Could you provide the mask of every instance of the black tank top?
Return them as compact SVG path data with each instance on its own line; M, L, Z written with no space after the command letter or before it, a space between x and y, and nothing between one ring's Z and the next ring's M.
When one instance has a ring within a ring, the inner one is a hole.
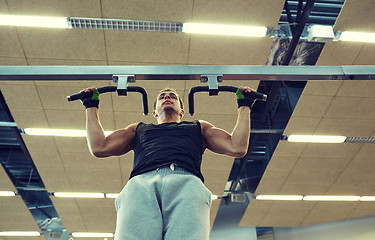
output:
M198 120L191 122L184 121L179 123L165 123L156 125L152 124L139 123L135 131L134 150L134 163L132 172L130 178L143 173L154 170L157 168L174 163L195 175L204 181L204 179L200 169L201 167L202 155L204 151L202 140L200 124Z

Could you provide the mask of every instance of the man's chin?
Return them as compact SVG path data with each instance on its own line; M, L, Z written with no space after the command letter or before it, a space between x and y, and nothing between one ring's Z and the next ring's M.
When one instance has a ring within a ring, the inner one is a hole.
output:
M167 106L169 105L165 106L160 110L160 113L163 112L166 114L178 114L178 111L174 108L172 107L174 106Z

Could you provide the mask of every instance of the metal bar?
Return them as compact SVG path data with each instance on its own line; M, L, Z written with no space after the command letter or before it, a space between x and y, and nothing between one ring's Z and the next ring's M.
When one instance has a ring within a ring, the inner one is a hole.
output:
M297 10L296 22L300 22L301 15L302 11L303 0L299 0Z
M17 127L17 124L14 122L10 122L0 121L0 127Z
M298 23L298 25L293 35L293 38L290 44L285 57L283 61L282 65L289 65L290 61L291 60L297 45L299 41L305 26L310 13L315 2L315 0L308 0L306 4L300 20Z
M43 80L53 81L56 80L70 80L74 81L83 80L112 80L113 75L136 75L136 80L199 80L201 75L223 74L223 80L254 80L277 81L283 80L288 81L329 80L353 79L364 80L372 79L375 74L375 66L277 66L258 66L246 65L224 66L175 66L141 66L136 66L0 66L0 80L34 81Z
M288 3L288 0L286 0L284 6L285 11L286 11L288 22L291 24L295 23L297 21L294 21L292 16L291 13ZM291 25L290 24L290 29L292 33L293 37L295 34L295 26Z

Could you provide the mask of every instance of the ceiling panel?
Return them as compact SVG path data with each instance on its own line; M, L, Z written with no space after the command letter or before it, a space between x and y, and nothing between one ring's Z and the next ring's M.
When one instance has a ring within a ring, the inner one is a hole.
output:
M62 59L85 60L107 60L103 31L99 30L71 29L35 28L18 27L18 34L27 58L48 59Z
M199 0L194 0L193 22L200 23L227 24L254 26L276 27L278 23L284 4L284 1L280 0L275 1L271 0L257 0L253 1L239 0L230 1L220 0L209 1ZM267 11L267 15L263 13Z
M9 108L11 109L16 108L21 108L41 110L43 108L36 89L34 85L16 85L12 84L8 85L9 84L0 83L1 90L7 103ZM21 96L20 93L24 93Z
M324 134L329 135L341 135L351 137L355 137L359 136L364 137L370 137L373 130L374 132L375 120L371 119L344 119L336 117L334 118L330 117L326 117L321 119L315 131L316 135L320 135Z
M375 51L375 45L370 43L340 42L342 41L336 42L326 43L316 65L364 65L375 64L375 59L374 55ZM344 5L335 23L334 28L335 31L346 31L369 32L375 32L375 24L373 12L375 8L375 3L371 0L358 1L352 0L346 0Z
M67 175L71 184L73 192L116 192L123 187L123 185L121 177L121 173L120 169L98 168L83 169L81 168L66 168Z
M9 10L7 5L6 0L0 0L0 12L3 14L9 14Z
M375 17L372 11L375 9L375 5L374 1L370 0L364 0L360 1L352 0L346 0L335 23L334 28L335 31L348 31L369 32L373 32L375 29Z
M371 110L375 104L375 97L368 98L348 97L336 97L332 102L325 115L325 116L330 117L348 118L357 119L375 119L375 111L371 111Z
M253 38L238 36L239 37L227 36L201 35L191 35L189 54L187 65L204 65L208 64L223 65L264 65L266 61L273 42L271 38Z
M73 198L61 198L51 197L51 200L64 225L68 232L87 232L87 229L84 222L75 199Z
M310 95L306 95L302 94L300 98L295 109L294 109L292 117L294 116L301 117L322 117L325 113L329 107L333 98L332 96L324 96Z
M375 49L375 44L371 43L366 43L361 50L360 54L359 54L354 63L354 65L364 65L375 64L375 55L374 57ZM371 32L375 32L375 28L374 30Z
M0 197L0 210L1 214L0 227L0 231L39 231L39 228L33 217L24 202L20 195L12 197Z
M13 184L9 178L2 165L1 164L0 171L0 191L13 191L15 192L16 190ZM0 202L1 200L3 198L0 198Z
M186 34L180 33L145 32L129 31L121 31L109 30L105 32L105 40L107 55L109 61L126 61L148 63L154 63L155 65L164 64L188 64L188 53L190 36Z
M313 202L308 202L296 201L298 202L290 201L273 201L267 212L267 215L262 219L261 224L263 226L273 226L277 225L281 227L283 226L298 226L305 218L313 208L316 204ZM280 225L281 221L283 223Z
M130 0L126 1L116 0L101 0L103 16L104 18L127 19L136 20L159 21L186 22L191 21L194 2L193 0L186 0L176 1L172 0L156 1L154 2L146 0Z
M100 0L94 0L80 1L68 0L64 1L54 0L49 0L48 3L44 1L34 0L14 0L10 1L7 1L7 5L11 14L18 15L31 15L48 16L71 17L101 17L101 9Z
M37 109L29 108L31 109L19 108L12 108L11 112L14 119L17 119L17 126L20 128L48 128L49 124L43 110L41 109Z
M337 92L337 96L350 97L361 97L365 98L366 97L370 97L375 98L374 91L375 93L375 85L374 81L370 80L363 80L355 81L351 80L353 81L343 81L342 85L340 87L339 91Z
M0 65L5 66L22 66L27 65L27 62L25 57L20 58L8 57L0 57Z
M358 204L347 217L348 218L358 218L367 216L371 215L375 215L375 210L373 202L362 202Z
M47 59L39 58L41 59L35 58L28 58L27 61L30 66L36 66L55 65L66 65L75 66L86 65L90 66L103 65L107 65L107 61L105 60L94 60L86 59L82 60L72 59ZM79 81L82 82L86 82L84 81ZM13 64L16 65L18 64Z
M337 42L326 43L317 61L316 65L320 66L349 65L353 65L362 53L365 43L351 42L345 42L339 41ZM374 64L372 63L365 63L368 64ZM341 50L345 49L345 51Z
M329 222L342 220L347 218L350 214L360 203L358 202L340 202L334 201L332 202L318 202L315 207L311 210L307 216L303 221L301 225L309 225L318 224L324 222Z
M303 91L303 95L326 96L332 96L336 95L336 94L342 85L345 81L341 80L335 80L333 81L307 81L306 86Z
M16 32L16 27L4 26L0 26L0 30L2 34L0 36L0 40L2 44L0 44L0 56L3 57L24 58L25 58L25 54L19 40L17 30Z
M322 119L322 117L309 117L305 116L301 117L297 116L295 116L289 120L286 129L285 129L283 134L286 135L296 134L299 135L312 135L317 127L321 123Z

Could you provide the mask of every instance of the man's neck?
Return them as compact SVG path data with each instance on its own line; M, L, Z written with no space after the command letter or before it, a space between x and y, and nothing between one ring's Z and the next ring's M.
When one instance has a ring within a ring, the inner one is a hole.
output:
M181 119L179 115L177 114L172 114L169 112L165 112L161 114L157 117L157 120L158 124L169 123L174 122L178 123L181 122Z
M175 118L162 118L158 117L157 122L158 120L158 124L168 123L172 123L173 122L177 123L181 122L180 118L179 117Z

